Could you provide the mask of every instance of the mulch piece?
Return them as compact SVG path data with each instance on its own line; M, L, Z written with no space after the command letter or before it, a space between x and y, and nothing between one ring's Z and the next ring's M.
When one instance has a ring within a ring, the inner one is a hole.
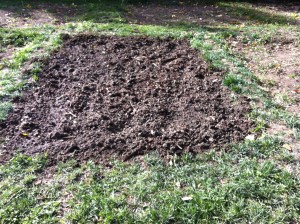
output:
M210 71L197 50L191 48L188 40L180 40L138 37L117 37L81 35L66 40L63 46L48 59L41 73L39 81L14 102L14 108L5 122L0 123L0 135L4 144L0 145L1 155L0 162L5 162L18 150L29 155L47 153L52 164L73 158L79 161L91 160L97 163L107 164L112 158L126 160L155 151L162 157L186 152L197 153L214 148L226 147L227 144L239 141L245 138L253 124L246 116L250 109L248 100L242 97L233 101L229 90L222 86L222 73Z

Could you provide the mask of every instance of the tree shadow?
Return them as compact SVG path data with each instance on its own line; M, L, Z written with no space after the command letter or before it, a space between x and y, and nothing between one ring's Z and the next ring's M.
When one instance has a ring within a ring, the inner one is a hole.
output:
M189 0L185 1L179 0L126 0L125 2L132 4L157 4L176 5L181 5L183 1L186 4L205 4L203 5L212 4L216 4L222 2L236 2L240 3L242 2L246 3L263 4L269 4L281 6L291 5L298 5L299 7L300 3L299 0L289 0L288 2L280 0Z
M100 0L52 0L48 1L44 0L1 0L0 5L0 26L23 26L27 25L32 26L47 24L60 24L70 22L89 21L99 23L123 23L128 21L132 23L140 24L163 25L194 24L195 26L218 25L225 25L247 23L274 24L279 24L283 25L290 24L299 24L299 20L291 18L256 7L252 7L250 4L240 3L242 1L194 0L187 1L173 0ZM282 1L252 1L244 1L262 5L266 5L266 2L270 2L270 4L285 7ZM288 3L293 4L294 0Z
M228 10L232 14L242 18L247 18L249 21L262 24L281 24L279 25L295 24L299 23L299 20L285 16L280 14L272 13L263 9L264 8L253 7L252 5L248 4L230 4L222 3L221 6Z
M153 3L146 5L141 4L130 7L130 12L126 15L128 20L133 23L142 24L168 25L185 24L196 26L213 25L211 26L222 25L240 24L244 23L249 24L278 24L282 25L293 24L299 24L300 20L286 16L277 12L268 10L265 8L261 9L250 4L244 3L229 3L223 2L216 5L192 5L188 4L174 5L167 5L153 4Z
M47 24L60 24L68 22L73 22L86 21L106 23L111 22L120 23L118 22L123 22L121 14L124 9L124 3L120 0L101 0L103 1L95 0L73 0L75 1L67 0L38 1L36 0L4 0L0 2L0 25L15 26L19 26L21 27L27 24L33 26Z

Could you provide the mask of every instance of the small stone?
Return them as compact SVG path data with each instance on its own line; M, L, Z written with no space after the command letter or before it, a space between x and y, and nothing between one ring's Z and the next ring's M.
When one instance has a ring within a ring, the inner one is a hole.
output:
M250 141L254 141L255 139L255 135L248 135L248 137L247 135L245 139Z
M165 148L169 148L170 144L168 143L164 143L163 146Z

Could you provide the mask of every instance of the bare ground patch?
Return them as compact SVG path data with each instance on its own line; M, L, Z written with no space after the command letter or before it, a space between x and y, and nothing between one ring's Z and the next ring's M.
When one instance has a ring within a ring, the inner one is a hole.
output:
M262 81L264 89L269 92L272 97L275 101L277 103L283 107L294 116L299 117L300 115L300 60L299 37L289 33L278 34L278 36L273 38L272 42L264 45L250 46L233 44L237 51L244 52L245 56L249 61L248 66L257 77ZM296 129L289 128L285 125L277 122L271 122L266 130L268 134L275 136L279 136L286 144L283 146L290 151L299 160L300 143L299 134Z
M35 4L31 3L32 4L21 4L15 7L14 5L0 8L0 27L30 27L43 25L48 24L58 25L66 22L78 13L79 9L73 6L69 5L47 2L49 3L42 3L36 2Z
M17 149L22 149L24 153L32 155L42 153L48 153L51 162L62 161L73 158L83 161L92 160L96 162L108 162L113 156L126 160L155 151L164 157L170 154L180 154L184 152L196 153L215 148L224 147L229 143L241 140L249 133L252 123L246 116L250 108L247 100L241 98L234 102L230 99L230 91L221 85L221 74L209 70L206 64L199 56L197 51L189 47L189 43L183 40L159 39L136 37L123 38L117 37L80 36L67 41L59 52L52 55L46 64L41 76L39 83L21 97L15 100L14 109L5 122L1 123L1 136L4 143L1 147L2 154L1 161L5 160L15 153Z
M231 24L239 24L243 22L241 18L235 17L229 14L227 10L213 5L183 5L179 6L175 5L168 5L151 4L147 5L134 5L130 6L128 12L125 16L131 23L143 24L170 25L174 24L178 24L182 22L187 23L191 23L199 25L215 25L228 23Z
M249 51L248 56L253 59L249 64L252 70L265 84L266 88L271 94L279 104L285 106L288 111L299 115L300 91L300 63L299 59L300 55L299 47L295 43L281 44L276 43L268 46L259 49L257 48Z
M128 11L125 15L126 19L131 23L142 24L169 25L173 25L188 24L202 26L222 26L247 23L253 24L276 23L287 23L300 24L300 13L299 9L300 7L299 3L279 4L272 3L268 4L261 3L251 4L241 3L243 4L235 3L217 4L213 5L193 4L187 4L183 2L179 2L178 4L158 4L132 5L128 7Z

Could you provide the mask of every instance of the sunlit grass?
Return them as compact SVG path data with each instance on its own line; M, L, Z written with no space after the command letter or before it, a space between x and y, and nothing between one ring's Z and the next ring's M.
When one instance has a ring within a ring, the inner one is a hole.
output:
M109 169L90 163L78 166L76 161L70 161L59 165L51 180L43 179L42 171L46 162L45 157L32 158L20 155L7 164L0 167L0 204L1 221L9 222L13 219L17 222L40 220L40 222L55 222L59 220L75 223L97 222L110 223L120 223L129 222L133 223L202 222L246 222L250 220L259 222L282 221L286 222L299 219L297 209L300 205L299 196L299 181L291 174L277 167L276 162L292 162L292 157L286 150L281 147L281 141L275 138L266 137L233 146L229 152L213 151L201 154L195 157L187 154L180 157L174 157L166 163L161 160L155 155L145 156L144 165L136 164L127 164L114 161L114 167ZM63 207L68 209L67 214L62 211Z

